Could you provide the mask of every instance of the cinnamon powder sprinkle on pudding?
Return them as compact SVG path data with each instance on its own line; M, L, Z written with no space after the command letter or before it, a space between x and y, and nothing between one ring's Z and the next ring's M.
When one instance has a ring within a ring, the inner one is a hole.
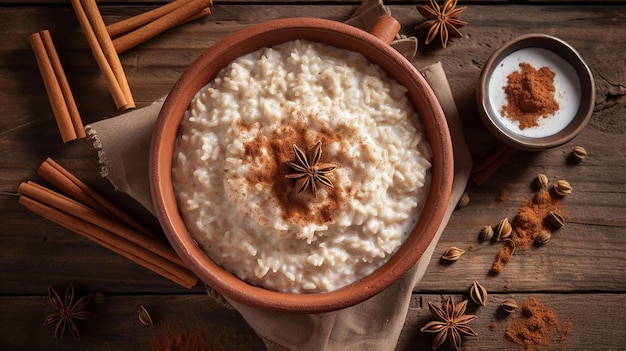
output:
M236 59L218 73L215 79L197 93L182 121L174 154L173 179L179 210L190 233L211 259L241 279L253 284L284 292L323 292L335 290L364 277L385 263L400 247L419 217L428 188L431 151L416 113L407 96L405 87L393 80L379 67L360 54L305 40L296 40L268 48L264 48ZM318 155L302 155L309 150L320 150ZM304 163L320 162L300 168L298 158Z

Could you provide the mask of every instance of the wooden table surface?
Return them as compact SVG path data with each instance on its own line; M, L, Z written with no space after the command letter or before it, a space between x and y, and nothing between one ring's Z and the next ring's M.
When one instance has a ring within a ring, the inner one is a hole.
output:
M505 329L517 316L502 317L497 311L500 300L513 297L520 303L534 296L555 312L562 323L572 323L568 335L545 346L541 350L625 350L626 345L626 143L626 6L616 1L554 1L549 4L501 1L483 2L465 1L463 38L453 39L445 50L436 45L422 46L413 61L418 67L441 60L463 120L468 143L475 160L480 160L498 144L479 120L474 98L480 72L489 55L508 40L525 33L545 33L559 37L575 47L592 70L596 85L596 109L589 124L577 138L562 146L540 152L517 152L484 186L468 185L470 204L454 213L439 242L425 276L414 292L410 309L396 349L401 350L429 350L432 337L418 331L430 318L426 302L452 296L456 301L466 297L471 281L478 280L489 290L488 306L471 309L479 318L471 324L480 336L464 338L464 350L523 350L505 338ZM88 140L62 144L27 36L46 28L52 33L85 124L118 115L68 0L48 2L1 0L0 9L0 198L0 349L9 350L147 350L168 323L202 331L214 349L263 350L263 343L237 312L217 305L200 286L187 290L24 209L13 195L21 181L40 180L35 169L50 156L148 226L158 229L155 220L131 199L115 190L99 176L97 156ZM251 24L277 18L308 15L344 21L358 6L358 1L306 2L223 1L212 6L212 15L167 32L120 56L139 108L166 94L186 66L204 50L225 36ZM569 220L546 246L517 252L502 274L490 276L489 269L500 246L478 241L480 227L514 215L522 202L533 194L532 182L540 171L553 180L566 178L575 190L562 202ZM98 299L89 307L98 317L80 323L81 339L68 335L55 343L53 328L41 324L52 310L47 297L48 285L64 291L71 283L81 292L97 292ZM118 1L99 1L100 10L107 24L153 9L162 2L140 0L125 6ZM415 35L413 28L422 21L413 2L389 2L392 14L403 24L402 34ZM462 247L468 252L455 264L443 265L438 257L450 246ZM590 155L578 165L568 164L567 156L576 144L585 147ZM147 306L156 323L148 328L137 321L138 306ZM495 199L502 191L509 195L502 202Z

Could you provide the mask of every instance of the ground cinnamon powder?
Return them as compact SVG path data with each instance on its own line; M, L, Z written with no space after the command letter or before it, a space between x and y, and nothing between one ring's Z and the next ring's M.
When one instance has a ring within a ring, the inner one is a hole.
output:
M560 323L555 312L551 309L546 307L535 297L531 297L520 305L521 316L506 327L505 335L507 339L521 346L527 351L536 351L555 342L561 342L569 333L571 329L571 322Z
M553 114L559 109L559 105L554 96L555 91L554 82L555 73L545 66L538 69L526 62L519 63L520 71L515 71L507 76L507 84L504 88L506 99L508 104L502 107L501 114L519 123L519 128L522 130L526 128L538 126L539 118L548 116Z
M540 231L544 230L552 232L552 228L547 221L548 212L552 211L564 215L561 201L561 197L547 190L541 190L531 199L526 200L518 210L515 219L511 222L512 228L511 239L512 239L516 250L523 250L531 248L536 238ZM491 268L491 272L496 274L500 273L504 270L504 266L508 263L513 253L513 249L511 245L505 245L499 251Z
M284 177L292 171L286 163L294 159L293 145L295 144L305 151L311 148L320 140L324 146L341 140L344 136L337 132L321 130L311 133L306 125L294 124L285 126L271 136L267 137L262 129L252 140L244 144L244 158L251 163L262 162L262 171L249 176L246 180L251 184L271 188L278 202L284 219L291 222L300 222L306 225L310 223L323 224L333 221L338 208L343 200L344 194L335 188L326 188L327 197L319 201L313 201L304 194L299 194L294 190L295 181ZM334 174L330 173L328 177L331 181L337 184ZM323 161L331 163L334 161L327 158Z
M312 133L306 125L293 124L285 126L269 138L262 129L251 141L244 144L244 156L247 162L255 163L259 162L263 165L262 170L246 179L250 184L268 187L272 189L280 207L284 219L293 222L324 224L332 221L343 199L343 194L335 188L325 188L328 195L323 201L315 201L314 205L306 195L297 193L294 189L294 181L285 177L292 171L287 163L295 158L293 148L294 144L302 148L305 152L319 141L324 145L328 145L343 139L346 134L339 131L319 130ZM331 172L327 177L336 184L336 180ZM325 158L324 162L336 162Z
M224 350L223 345L216 344L216 340L209 340L200 330L192 330L185 328L180 328L171 323L167 323L163 328L163 331L152 339L151 346L151 351L215 351Z
M505 189L501 189L496 196L495 200L498 202L502 202L506 200L508 197L508 191Z

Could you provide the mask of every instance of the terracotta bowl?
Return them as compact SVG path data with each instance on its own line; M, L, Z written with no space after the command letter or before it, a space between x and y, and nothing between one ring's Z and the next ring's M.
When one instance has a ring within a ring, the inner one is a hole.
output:
M153 132L150 160L150 183L156 214L170 243L192 271L205 283L226 297L240 303L261 309L282 312L314 313L335 310L350 306L366 300L394 283L417 262L433 239L443 219L450 195L453 177L453 157L451 141L444 114L431 89L413 65L400 54L375 36L351 26L333 21L309 18L276 20L252 26L231 35L212 46L190 65L173 87L164 104ZM408 94L420 117L433 152L432 180L423 213L406 241L388 262L370 275L347 286L331 292L298 294L278 292L250 284L241 280L212 261L198 245L189 233L181 216L178 211L172 183L172 157L179 126L184 114L196 92L213 79L219 70L238 57L263 47L271 46L295 39L306 39L361 53L380 66L408 89Z

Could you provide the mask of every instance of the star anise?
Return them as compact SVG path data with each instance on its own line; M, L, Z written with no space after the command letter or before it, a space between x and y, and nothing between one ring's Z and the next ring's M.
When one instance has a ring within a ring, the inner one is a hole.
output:
M51 285L48 289L49 300L50 304L58 310L47 316L43 323L45 325L55 324L55 338L57 341L64 335L65 331L69 329L70 333L78 338L80 335L77 326L77 320L83 320L91 318L95 316L90 312L84 310L94 295L90 293L75 300L75 289L71 284L66 291L63 300L58 292Z
M462 7L456 8L457 0L446 0L442 8L438 4L435 0L429 0L429 5L417 5L417 9L421 15L428 19L414 29L419 30L428 28L428 32L425 44L428 45L439 35L441 40L442 47L445 48L447 44L449 36L462 37L461 33L457 28L464 26L468 23L458 19L467 7Z
M422 332L437 333L433 342L432 349L435 350L441 346L447 338L455 350L459 351L461 347L461 339L462 335L473 336L479 335L467 325L472 321L477 318L475 315L464 315L468 301L465 300L455 305L452 301L448 296L443 303L441 308L428 301L429 309L435 320L429 322L420 329Z
M335 164L327 163L320 163L322 152L321 141L305 153L299 148L294 143L293 147L295 155L295 159L286 163L296 172L286 175L287 178L296 179L297 192L301 192L309 187L316 198L317 196L318 183L328 187L333 188L333 184L326 175L336 168Z

